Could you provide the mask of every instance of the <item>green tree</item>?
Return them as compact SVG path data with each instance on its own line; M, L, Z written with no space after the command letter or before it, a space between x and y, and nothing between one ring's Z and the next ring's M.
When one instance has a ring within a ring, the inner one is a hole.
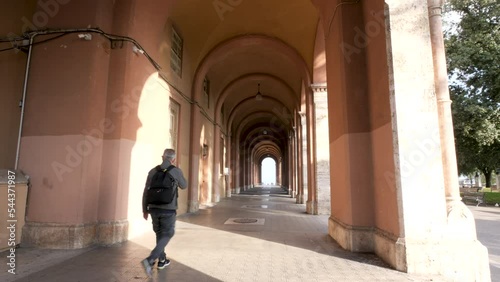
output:
M459 173L469 175L478 170L485 175L487 187L491 187L491 178L493 170L500 166L500 24L500 4L495 0L450 0L447 4L445 18L454 15L458 20L445 31L445 41L450 82L450 93L453 101L452 106L457 154L457 158Z

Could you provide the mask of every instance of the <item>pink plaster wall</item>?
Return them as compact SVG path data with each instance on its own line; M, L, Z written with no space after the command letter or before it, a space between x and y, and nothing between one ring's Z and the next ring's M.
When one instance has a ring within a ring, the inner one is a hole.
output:
M146 82L156 71L144 56L133 53L131 43L124 43L122 48L111 49L109 41L95 33L91 42L78 39L75 33L38 46L34 49L25 127L23 140L21 168L32 177L33 184L28 213L29 220L42 222L81 223L126 219L129 208L129 188L142 189L148 168L133 171L138 163L133 163L132 150L143 150L143 142L135 144L138 130L144 126L138 117L141 95L152 91L143 88ZM46 26L52 28L71 28L98 27L106 32L135 38L156 61L170 53L170 48L162 48L162 43L170 40L164 29L168 24L168 9L171 1L152 1L139 5L134 1L94 1L71 1L59 7ZM180 129L179 136L178 164L187 174L189 147L182 145L189 136L189 131ZM190 105L174 91L162 88L164 95L173 97L181 106L179 120L189 123ZM177 87L190 85L189 75L185 75ZM157 153L159 157L164 148L161 144ZM183 203L181 213L188 209ZM156 138L153 133L148 139ZM139 201L136 208L140 211Z
M370 157L371 156L370 135L368 92L366 80L366 74L365 55L361 53L347 58L340 48L344 43L353 44L355 28L363 25L359 5L345 5L338 9L329 34L329 22L325 23L327 59L329 121L330 135L330 149L332 196L332 215L346 223L358 226L373 226L373 192L371 182L371 175L372 169ZM334 11L335 4L327 1L323 3L326 11ZM330 19L332 15L324 15L324 18Z
M27 58L26 54L17 50L0 52L0 85L2 85L2 90L0 93L0 103L1 107L0 114L0 132L2 132L2 146L0 146L0 168L14 168L16 154L20 117L21 112L18 106L19 102L22 98L25 66ZM32 15L35 7L34 1L2 1L0 4L0 17L2 23L0 26L0 37L14 37L21 36L24 23L31 21L30 15ZM11 42L0 43L0 49L5 49L13 46Z
M314 48L313 67L313 83L317 84L322 83L326 83L327 79L326 64L325 39L325 35L324 26L321 17L318 21L317 31Z
M34 47L29 84L29 94L26 105L25 125L21 150L20 168L32 177L33 184L30 192L27 216L30 221L67 223L81 223L94 222L97 218L97 207L101 165L101 144L102 135L92 133L94 129L99 127L99 122L104 119L109 55L105 39L95 35L92 41L79 40L75 33ZM102 15L113 11L110 2L98 1L85 3L74 1L64 6L60 6L49 20L47 27L55 28L97 26L104 28L110 26L112 17ZM48 36L39 36L37 40L48 39ZM100 15L95 15L94 10L102 11ZM39 5L37 12L42 11Z
M399 219L394 172L394 151L391 110L390 108L389 73L387 65L386 35L385 31L384 12L384 1L370 1L363 4L363 13L365 20L365 33L368 39L366 49L368 87L370 92L370 119L372 131L372 143L373 173L374 203L375 223L377 227L393 234L399 235Z
M385 47L385 32L375 15L384 9L384 1L362 2L356 5L343 5L338 8L334 19L330 22L337 2L319 0L314 2L322 13L322 19L329 19L323 22L326 40L330 130L330 150L332 193L332 215L349 225L374 226L399 236L398 210L397 205L397 193L393 185L393 179L388 179L383 176L394 171L391 120L389 98L387 63Z

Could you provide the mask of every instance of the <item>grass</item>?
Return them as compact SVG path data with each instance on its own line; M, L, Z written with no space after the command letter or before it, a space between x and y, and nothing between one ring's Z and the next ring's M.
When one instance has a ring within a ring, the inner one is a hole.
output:
M499 203L500 205L500 193L498 192L485 192L485 200L486 204L490 205L494 205L497 203Z

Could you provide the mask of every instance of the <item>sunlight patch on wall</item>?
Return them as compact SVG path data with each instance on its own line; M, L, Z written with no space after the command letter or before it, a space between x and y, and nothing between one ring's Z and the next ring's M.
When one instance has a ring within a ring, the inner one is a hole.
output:
M143 233L151 228L150 218L148 221L144 220L142 212L142 195L148 172L152 168L162 162L162 156L164 149L172 145L169 134L170 130L170 113L169 109L170 101L170 90L168 86L158 78L157 73L153 73L142 86L140 98L136 109L131 109L131 111L137 110L137 115L141 125L137 131L136 139L131 152L128 206L129 234L129 238L133 238Z

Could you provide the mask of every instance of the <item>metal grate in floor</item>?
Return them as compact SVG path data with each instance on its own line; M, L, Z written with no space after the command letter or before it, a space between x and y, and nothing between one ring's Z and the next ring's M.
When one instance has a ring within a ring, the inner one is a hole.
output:
M230 219L226 220L224 224L228 224L247 225L264 225L265 221L265 218L228 218Z

